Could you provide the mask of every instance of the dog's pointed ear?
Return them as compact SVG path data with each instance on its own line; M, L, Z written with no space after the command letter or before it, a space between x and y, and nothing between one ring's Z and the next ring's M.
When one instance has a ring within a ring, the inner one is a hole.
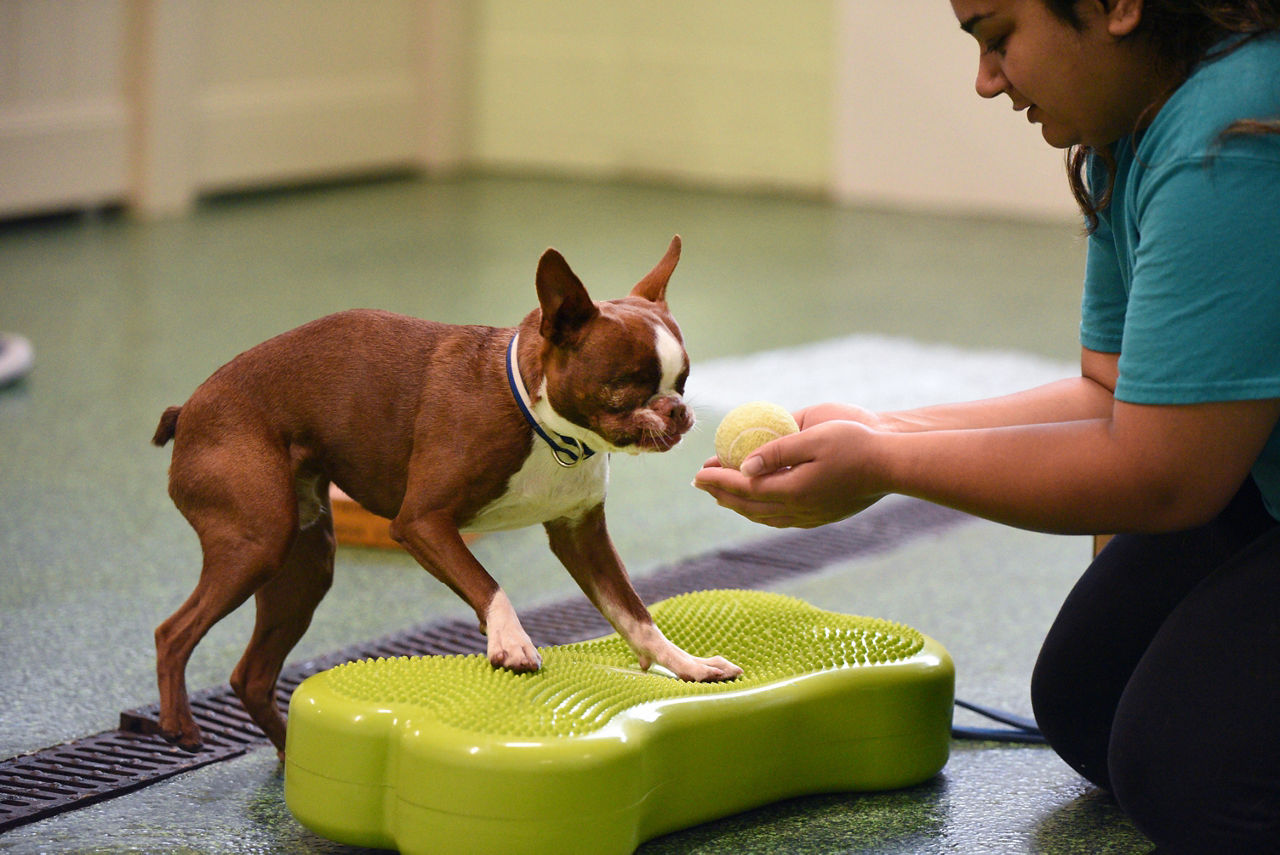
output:
M542 256L537 267L536 284L542 314L540 330L542 336L556 346L566 346L573 343L584 326L600 313L583 285L560 253L554 249L548 249Z
M665 303L665 293L668 282L679 260L682 246L680 236L676 235L672 240L663 258L631 291L631 296L640 297L658 303Z

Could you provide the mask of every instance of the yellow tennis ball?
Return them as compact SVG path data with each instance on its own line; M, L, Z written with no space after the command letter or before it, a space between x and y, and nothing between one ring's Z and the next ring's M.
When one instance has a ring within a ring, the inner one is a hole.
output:
M760 446L777 438L798 432L800 427L787 409L768 402L758 401L741 405L730 411L721 422L715 434L715 447L717 456L723 466L738 469L746 458Z

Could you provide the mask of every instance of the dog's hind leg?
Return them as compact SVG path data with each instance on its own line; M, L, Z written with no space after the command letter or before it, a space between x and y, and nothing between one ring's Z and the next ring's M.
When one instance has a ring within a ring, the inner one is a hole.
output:
M238 607L278 572L290 551L297 532L297 503L287 456L261 447L257 455L242 447L230 476L222 470L223 452L216 449L206 452L177 448L171 473L171 495L196 531L203 549L203 565L197 585L185 602L156 629L157 677L160 695L159 730L165 738L191 751L201 744L200 731L192 715L186 689L185 670L192 651L212 626Z
M256 592L256 621L252 638L231 678L231 685L250 716L274 744L282 759L285 746L286 724L276 701L276 684L287 656L309 627L314 611L329 589L333 578L335 541L326 499L325 510L314 523L300 531L281 570Z

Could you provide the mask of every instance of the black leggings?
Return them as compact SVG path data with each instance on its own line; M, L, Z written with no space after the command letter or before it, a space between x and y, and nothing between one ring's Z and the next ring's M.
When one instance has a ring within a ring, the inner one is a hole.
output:
M1250 480L1218 519L1201 528L1169 535L1119 535L1101 552L1067 598L1043 645L1032 679L1032 699L1037 721L1054 750L1086 779L1110 791L1137 826L1166 852L1211 853L1280 853L1280 524L1266 512L1256 487Z

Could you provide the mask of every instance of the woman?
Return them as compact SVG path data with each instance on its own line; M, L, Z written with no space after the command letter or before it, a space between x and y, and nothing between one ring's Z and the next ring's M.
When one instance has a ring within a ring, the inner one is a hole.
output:
M710 460L694 481L721 504L765 525L812 527L857 513L888 493L911 495L1019 527L1061 533L1120 532L1079 580L1046 639L1033 676L1032 698L1038 722L1054 749L1087 779L1111 791L1136 824L1167 852L1280 852L1280 26L1280 0L951 0L960 24L981 46L976 90L985 98L1007 95L1054 147L1069 149L1071 184L1089 222L1080 376L1004 398L894 413L873 413L849 405L823 404L797 413L802 432L766 445L734 472Z

